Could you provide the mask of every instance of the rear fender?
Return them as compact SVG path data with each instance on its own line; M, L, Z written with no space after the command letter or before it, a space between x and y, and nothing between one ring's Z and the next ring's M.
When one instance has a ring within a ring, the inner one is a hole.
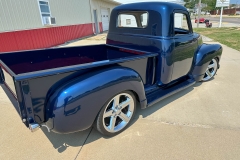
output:
M193 63L193 67L191 71L191 75L193 76L196 81L198 81L202 80L203 77L210 62L213 58L217 58L219 63L222 53L222 46L218 44L202 44L199 48L195 55L195 59Z
M92 125L96 117L100 110L109 99L120 92L127 90L131 90L136 93L140 102L142 108L146 107L146 100L144 88L141 78L138 73L131 69L122 67L116 67L93 72L91 72L82 76L78 77L57 89L54 94L50 97L46 107L47 111L46 114L48 114L46 123L49 128L53 131L59 133L67 133L74 132L87 129Z

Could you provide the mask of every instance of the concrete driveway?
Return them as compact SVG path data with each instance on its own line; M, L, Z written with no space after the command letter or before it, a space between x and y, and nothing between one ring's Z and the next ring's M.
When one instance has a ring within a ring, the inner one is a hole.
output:
M223 55L221 61L221 67L214 79L206 83L198 83L191 87L164 100L145 110L138 110L133 121L127 130L112 138L104 137L94 129L89 129L85 131L65 135L50 133L44 128L32 134L22 123L11 102L7 97L0 87L0 159L41 159L46 160L61 159L74 160L72 159L85 160L92 160L96 159L111 160L125 160L140 159L138 160L161 159L195 159L207 159L211 160L216 159L233 159L240 160L240 154L240 85L239 81L240 77L240 52L223 45Z
M85 38L78 40L74 40L76 41L69 42L65 44L60 46L60 47L64 47L68 46L66 47L70 46L68 47L75 46L89 45L94 44L105 44L106 42L107 33L101 33L103 34L99 34L95 36L87 37L89 38Z

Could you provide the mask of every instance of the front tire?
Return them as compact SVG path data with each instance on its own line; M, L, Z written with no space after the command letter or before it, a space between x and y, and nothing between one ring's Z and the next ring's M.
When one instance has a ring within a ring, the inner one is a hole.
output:
M116 95L109 100L102 108L96 119L95 126L98 131L102 134L108 136L114 136L119 133L126 129L129 123L133 117L136 109L136 99L133 93L129 91L125 91Z
M215 58L213 58L210 62L208 66L206 71L202 80L204 82L211 80L215 75L217 73L218 67L218 60Z

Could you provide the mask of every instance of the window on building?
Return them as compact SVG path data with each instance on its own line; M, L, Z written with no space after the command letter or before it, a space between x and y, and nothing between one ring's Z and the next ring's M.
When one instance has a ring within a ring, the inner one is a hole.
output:
M145 28L147 26L148 18L148 13L144 11L145 12L141 11L137 11L135 12L128 12L120 13L118 16L118 22L117 27L124 27L141 28Z
M47 1L38 1L40 10L40 12L43 23L44 25L44 17L51 17L50 7L49 6L49 2Z

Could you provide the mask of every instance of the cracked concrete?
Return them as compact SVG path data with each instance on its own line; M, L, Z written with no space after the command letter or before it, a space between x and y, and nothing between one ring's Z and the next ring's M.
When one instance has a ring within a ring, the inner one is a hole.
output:
M240 52L223 45L223 55L220 63L221 67L216 76L213 80L205 83L198 83L144 110L138 109L134 118L127 130L112 138L104 137L94 129L65 135L61 134L50 133L44 128L32 134L22 123L10 101L0 87L0 113L2 113L0 119L0 159L16 159L20 160L29 159L54 159L63 160L67 159L88 160L99 159L110 160L120 160L124 159L128 160L137 159L141 160L150 159L195 159L207 159L211 160L216 159L240 159L240 129L240 108L239 110L240 102L240 85L239 81L240 77ZM97 41L100 43L105 43L102 37L93 37L87 40L77 41L68 45L78 45L93 44ZM216 42L206 42L210 44Z

